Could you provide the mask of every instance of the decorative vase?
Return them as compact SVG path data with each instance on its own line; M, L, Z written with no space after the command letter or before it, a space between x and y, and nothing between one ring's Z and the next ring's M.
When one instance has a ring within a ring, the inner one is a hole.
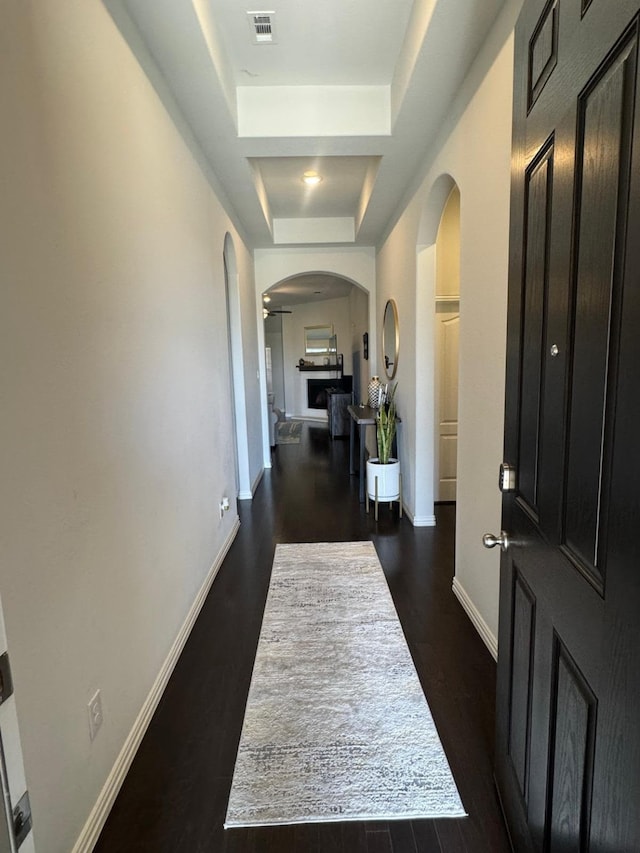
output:
M378 376L373 376L368 385L368 402L370 407L377 410L380 406L381 400L381 395L383 388Z
M382 502L396 500L400 498L400 467L399 460L391 458L388 464L381 464L377 457L368 459L366 463L367 483L367 490L369 498Z

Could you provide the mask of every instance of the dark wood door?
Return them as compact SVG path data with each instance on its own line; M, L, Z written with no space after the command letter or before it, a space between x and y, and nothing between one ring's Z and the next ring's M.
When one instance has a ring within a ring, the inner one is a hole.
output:
M640 0L525 0L516 38L505 460L516 467L516 489L503 495L503 526L512 541L501 562L496 776L516 851L638 853L640 849L640 138L638 75Z

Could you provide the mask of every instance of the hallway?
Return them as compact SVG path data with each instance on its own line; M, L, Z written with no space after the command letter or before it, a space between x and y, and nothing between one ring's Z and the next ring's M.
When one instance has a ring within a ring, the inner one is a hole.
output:
M305 424L300 445L281 445L273 452L273 468L266 472L253 501L239 503L241 527L215 581L95 849L97 853L171 853L266 852L340 853L508 853L509 847L493 785L492 768L495 674L494 662L452 593L454 512L451 506L437 507L437 528L415 528L384 505L377 525L358 502L357 479L348 475L348 441L330 441L325 427ZM222 826L276 542L361 540L371 538L378 551L412 654L469 818L464 820L306 825L224 831Z

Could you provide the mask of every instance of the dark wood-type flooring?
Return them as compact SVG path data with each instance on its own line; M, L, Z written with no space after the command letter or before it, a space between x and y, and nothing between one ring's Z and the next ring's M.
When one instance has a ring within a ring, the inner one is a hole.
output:
M358 501L357 478L348 475L348 440L330 440L326 428L305 424L301 444L279 446L252 502L240 502L241 529L219 572L142 743L96 847L97 853L310 853L507 853L510 849L493 782L495 664L452 592L455 507L437 506L437 528L413 528L406 518L399 520L397 507L381 506L378 525ZM283 827L223 830L223 823L276 542L363 540L372 539L377 548L418 672L469 817L458 820L312 824Z

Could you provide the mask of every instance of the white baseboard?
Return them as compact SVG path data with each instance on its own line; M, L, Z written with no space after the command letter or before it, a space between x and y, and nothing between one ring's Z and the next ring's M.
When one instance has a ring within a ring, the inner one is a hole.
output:
M91 853L97 841L141 742L205 600L212 584L227 553L237 534L240 524L237 517L233 527L197 595L152 687L92 810L73 848L71 853Z
M432 527L436 526L436 519L435 515L428 515L426 516L414 516L412 519L412 523L414 527Z
M431 527L436 526L436 519L435 515L419 516L414 515L407 507L403 500L403 511L414 527Z
M265 468L263 467L259 472L254 481L251 487L251 499L254 496L258 486L263 478Z
M454 577L452 588L454 594L467 614L494 659L497 660L498 648L497 638L490 629L457 577Z
M252 500L254 496L256 490L264 474L264 470L271 467L271 463L266 461L264 466L259 472L251 486L251 490L241 490L238 494L238 500Z

